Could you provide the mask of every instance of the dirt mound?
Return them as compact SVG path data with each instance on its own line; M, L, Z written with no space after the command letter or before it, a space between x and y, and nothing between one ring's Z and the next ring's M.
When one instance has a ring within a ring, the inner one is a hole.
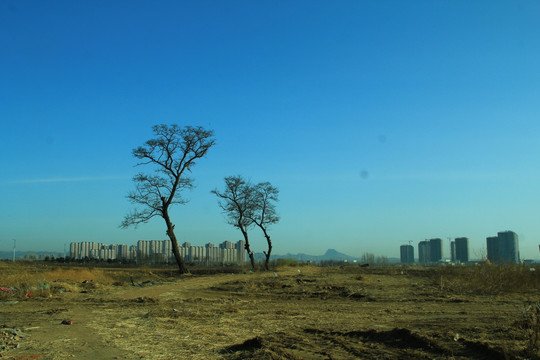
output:
M302 339L292 334L280 333L268 335L263 337L259 336L248 339L241 343L232 345L227 347L221 351L225 358L233 360L248 359L275 360L273 359L304 359L309 358L316 359L315 357L305 356L305 349L294 346Z
M444 343L413 332L405 328L396 328L389 330L373 330L341 332L309 328L299 332L282 332L262 337L258 336L237 344L226 347L222 352L229 359L332 359L337 358L374 359L398 359L439 358L466 359L510 359L516 357L483 343L461 339L453 344Z

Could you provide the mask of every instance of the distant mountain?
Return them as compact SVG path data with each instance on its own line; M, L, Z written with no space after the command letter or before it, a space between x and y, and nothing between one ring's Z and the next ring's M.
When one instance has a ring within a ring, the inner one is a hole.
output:
M321 257L322 260L352 260L357 259L343 253L339 252L334 249L328 249Z
M360 262L360 258L355 257L339 252L334 249L328 249L324 255L312 255L301 253L294 254L288 253L284 255L276 255L272 254L271 257L273 260L278 259L292 259L305 262L309 261L313 262L328 261L332 260L337 261L342 261L346 260L349 262L356 261ZM255 260L264 260L266 256L262 253L255 253Z

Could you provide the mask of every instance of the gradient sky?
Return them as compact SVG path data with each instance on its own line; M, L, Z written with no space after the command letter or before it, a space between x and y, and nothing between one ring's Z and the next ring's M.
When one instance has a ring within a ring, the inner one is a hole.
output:
M412 242L417 257L417 243L427 238L443 237L446 257L450 256L447 237L469 236L472 258L485 251L485 238L505 229L518 233L522 258L540 259L540 1L34 1L0 1L0 250L10 251L16 238L18 249L62 251L66 243L81 241L135 244L138 239L166 239L164 221L159 217L135 229L121 230L118 225L132 206L125 197L133 187L131 178L139 169L130 151L152 137L152 124L200 125L215 131L217 145L192 169L197 188L186 194L190 203L176 207L172 213L179 239L198 245L240 240L242 234L227 223L210 190L223 187L225 176L240 174L255 182L270 181L280 189L280 223L271 228L275 254L296 253L321 254L330 247L357 257L366 252L398 258L400 245ZM265 249L264 239L255 228L251 232L254 251Z

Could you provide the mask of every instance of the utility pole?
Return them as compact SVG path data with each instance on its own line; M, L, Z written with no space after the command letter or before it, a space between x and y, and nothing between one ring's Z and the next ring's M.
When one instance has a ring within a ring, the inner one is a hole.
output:
M16 239L13 239L13 256L12 261L15 262L16 250Z

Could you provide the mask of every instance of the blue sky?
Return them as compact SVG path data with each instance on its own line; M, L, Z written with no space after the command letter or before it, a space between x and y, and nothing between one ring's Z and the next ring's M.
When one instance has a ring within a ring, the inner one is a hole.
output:
M210 190L223 187L224 176L240 174L255 182L270 181L280 189L280 223L271 228L275 254L303 252L318 255L330 247L359 257L363 252L399 257L399 245L435 237L445 238L445 254L449 254L447 237L469 236L472 256L482 253L486 237L508 229L518 233L522 258L540 259L540 210L540 3L533 1L110 1L0 1L0 174L0 250L10 250L15 238L19 249L62 251L66 242L81 241L135 244L138 239L165 239L165 226L160 218L126 231L117 227L131 207L125 196L133 187L130 179L138 170L130 151L152 137L151 126L158 123L200 126L215 130L217 145L192 169L197 188L185 194L191 202L175 208L172 214L180 240L200 244L241 239L241 233L227 224ZM250 233L256 252L265 249L264 240L255 228Z

